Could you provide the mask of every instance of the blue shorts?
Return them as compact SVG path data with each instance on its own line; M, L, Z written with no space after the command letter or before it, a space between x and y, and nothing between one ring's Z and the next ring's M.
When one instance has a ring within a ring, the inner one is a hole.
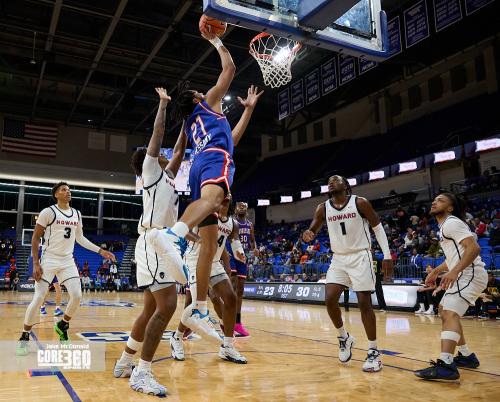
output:
M247 264L235 259L233 258L235 257L231 257L230 265L231 267L231 271L232 275L237 275L239 279L240 278L246 279L247 277L248 272L248 268Z
M194 161L190 169L189 182L191 193L191 197L193 201L201 198L201 188L207 184L219 184L224 188L225 194L229 193L233 180L235 168L233 160L228 152L219 148L208 148L194 158Z

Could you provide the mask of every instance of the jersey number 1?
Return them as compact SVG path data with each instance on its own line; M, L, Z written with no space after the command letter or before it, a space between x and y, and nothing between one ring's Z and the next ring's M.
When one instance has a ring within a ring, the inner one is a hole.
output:
M340 222L341 230L343 235L346 235L346 231L345 222Z

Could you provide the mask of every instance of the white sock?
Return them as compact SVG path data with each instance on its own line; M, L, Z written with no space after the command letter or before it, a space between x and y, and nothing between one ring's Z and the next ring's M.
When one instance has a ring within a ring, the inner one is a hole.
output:
M368 342L368 349L377 349L377 341L375 340L371 341L370 339Z
M179 331L179 330L178 328L174 334L174 338L178 339L182 339L183 337L183 333Z
M420 303L420 308L421 310L425 310L425 304L424 303Z
M451 364L453 361L453 355L451 353L447 353L441 352L440 355L440 359L447 364Z
M224 336L223 345L225 347L233 347L233 337L228 337Z
M430 304L429 307L429 311L434 311L434 307L433 304Z
M458 346L458 351L464 356L470 356L472 353L469 349L467 344L462 345Z
M126 351L123 351L120 360L121 362L126 363L132 362L133 358L134 358L134 354L127 353Z
M56 309L60 309L60 306L58 305L57 304Z
M172 232L176 234L179 237L183 238L187 235L189 231L189 227L183 222L178 221L180 222L175 223L173 227L171 228Z
M42 304L40 308L44 308L47 306L44 304Z
M342 327L338 328L337 329L340 337L344 339L346 339L348 336L348 334L343 325Z
M139 361L138 370L147 370L147 371L151 370L151 361L145 361L141 359Z
M207 301L198 301L196 302L196 306L195 308L199 310L201 314L205 315L208 312Z

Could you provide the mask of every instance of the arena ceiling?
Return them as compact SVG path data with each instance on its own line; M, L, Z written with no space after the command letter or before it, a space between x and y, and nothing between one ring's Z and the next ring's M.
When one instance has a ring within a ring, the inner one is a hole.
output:
M179 79L188 79L202 92L215 82L220 68L219 58L212 46L199 36L198 21L202 12L202 0L0 0L0 111L5 114L31 119L47 119L99 129L122 129L134 134L150 134L157 102L153 86L165 85L172 93ZM387 66L340 89L312 107L301 111L302 121L310 121L386 85L465 47L497 31L500 24L489 21L498 19L493 11L468 19L427 41L427 43L388 62ZM253 162L260 151L260 134L282 135L287 129L286 123L277 121L276 93L268 89L238 151L239 162L244 164ZM230 91L233 96L244 94L251 83L262 85L262 77L257 65L248 53L248 42L255 33L241 28L229 27L224 42L230 50L237 65L237 74ZM293 66L294 76L300 76L332 55L329 51L307 47ZM383 0L383 6L390 14L400 12L412 0ZM227 103L229 120L236 120L241 109L232 101Z

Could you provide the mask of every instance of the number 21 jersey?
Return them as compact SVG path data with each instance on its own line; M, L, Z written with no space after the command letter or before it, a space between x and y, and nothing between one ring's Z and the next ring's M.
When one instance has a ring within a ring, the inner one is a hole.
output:
M346 205L340 209L335 208L331 200L325 201L325 217L327 224L330 240L331 248L334 253L339 254L348 254L353 253L371 248L371 241L368 221L362 217L356 205L357 196L351 195Z

